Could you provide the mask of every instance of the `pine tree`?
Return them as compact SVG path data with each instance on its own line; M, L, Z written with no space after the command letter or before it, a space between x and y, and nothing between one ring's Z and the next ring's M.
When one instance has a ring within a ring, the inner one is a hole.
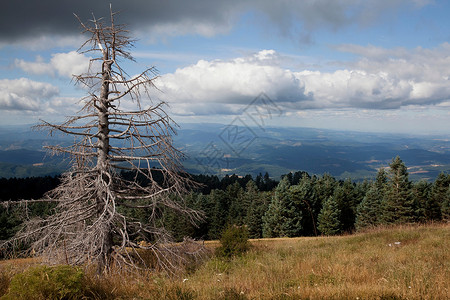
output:
M442 212L441 214L442 207L446 198L447 191L450 185L450 174L446 174L441 172L436 179L432 187L430 202L428 205L429 210L428 214L432 220L440 220L442 217Z
M300 236L302 231L302 212L300 204L292 198L288 196L286 199L287 200L284 204L282 213L284 217L285 221L282 225L282 229L285 236L289 237L293 237Z
M264 185L263 189L259 189L262 191L271 191L277 186L277 182L275 180L271 179L269 174L267 171L264 175Z
M286 227L285 223L287 222L286 215L288 199L289 195L288 190L290 185L287 177L284 177L280 182L275 189L274 195L266 213L265 214L263 220L264 221L263 228L263 237L276 237L287 236L288 233L285 231Z
M297 185L291 186L289 190L291 199L297 208L298 213L298 218L301 219L301 228L299 228L299 232L303 235L317 235L316 220L312 207L312 204L315 200L315 196L313 182L308 174L305 172L302 176Z
M376 226L381 224L382 206L386 189L387 179L387 175L384 168L380 168L377 173L376 180L370 184L364 197L361 203L357 207L357 213L355 223L355 227L359 230L366 227Z
M329 197L333 196L335 188L337 184L336 179L329 174L325 173L322 177L317 177L315 175L312 179L312 182L314 190L314 196L311 205L311 210L313 214L317 224L319 214L322 208L324 203L329 199Z
M326 173L321 177L315 179L317 180L312 180L314 181L314 185L315 193L317 199L313 209L317 210L317 214L319 212L321 208L323 203L328 200L328 198L334 194L334 191L337 184L335 178L330 175Z
M377 226L380 222L379 218L381 214L381 210L382 194L376 184L377 183L373 183L370 187L365 196L362 202L358 205L355 226L358 230L368 227L372 227Z
M413 195L415 211L416 221L421 222L426 222L434 220L441 219L441 209L439 205L436 205L431 196L431 190L432 184L422 180L413 185L412 191Z
M377 173L375 184L378 191L384 195L385 189L386 189L386 185L388 180L386 172L384 168L380 168Z
M268 209L264 215L263 220L263 237L267 238L280 237L285 235L282 229L282 225L285 220L282 214L282 209L283 211L281 199L278 197L273 196L268 208Z
M447 191L444 198L442 202L441 213L442 211L442 219L448 222L450 222L450 185L447 189Z
M402 224L412 222L414 221L414 212L413 199L411 191L411 182L409 181L407 168L398 155L397 157L392 160L389 171L387 187L385 197L382 204L383 209L382 222L385 224Z
M195 239L205 240L209 238L208 232L210 225L210 217L213 213L214 207L214 203L211 202L208 196L201 193L196 192L192 192L186 196L186 203L191 207L199 211L201 211L205 214L205 218L196 224L198 226L193 226L194 233L191 237Z
M234 182L233 184L229 185L226 189L227 196L230 204L229 208L228 223L241 226L243 223L246 216L247 208L243 202L243 190L241 186L238 182Z
M346 179L341 185L336 186L333 196L338 205L339 209L341 212L341 223L343 231L350 231L354 229L355 220L356 216L356 211L358 202L355 196L354 191L354 186L350 179Z
M2 224L0 227L0 241L9 239L15 234L20 227L21 223L21 216L23 213L21 209L14 207L7 207L0 205L0 224ZM1 258L1 252L0 255Z
M354 194L356 201L356 206L358 207L359 205L363 200L367 192L371 186L373 182L370 181L366 179L364 179L364 181L355 183Z
M208 235L210 239L218 239L225 228L229 219L229 210L230 204L229 199L226 192L222 190L216 189L211 192L211 193L208 197L212 207L211 213L207 216L210 221L209 225L209 230Z
M299 184L303 177L305 176L309 178L310 178L309 174L305 171L298 171L294 173L293 176L291 185L295 185Z
M267 207L263 193L258 191L255 181L249 181L246 186L245 192L243 195L243 200L244 204L247 209L245 223L248 227L249 238L261 238L262 236L263 221L262 220Z
M340 233L342 229L340 218L341 211L339 209L337 201L334 197L329 197L324 203L323 207L320 212L318 218L318 228L322 234L327 235L334 235Z

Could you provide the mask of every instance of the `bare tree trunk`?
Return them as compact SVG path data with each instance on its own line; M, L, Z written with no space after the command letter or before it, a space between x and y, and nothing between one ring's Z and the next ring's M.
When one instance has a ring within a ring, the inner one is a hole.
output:
M112 62L109 59L108 51L103 51L102 77L100 97L97 109L98 111L98 138L97 161L97 167L100 181L104 186L105 190L109 190L109 186L112 184L111 179L112 177L110 173L108 156L109 150L109 126L108 105L109 87L111 80L111 66ZM112 250L111 226L107 223L104 227L102 234L101 248L101 252L98 258L98 273L102 273L108 265L108 258ZM108 210L108 194L103 190L98 190L96 203L97 217L100 218L103 213Z
M40 126L78 138L69 146L48 146L53 152L70 154L73 159L73 167L63 176L61 185L47 194L44 200L58 203L54 214L43 220L30 220L23 229L9 243L28 241L37 255L46 255L51 261L81 265L96 263L99 274L107 271L113 257L119 265L136 267L145 263L136 248L142 248L153 253L159 265L167 269L177 268L175 261L180 262L182 246L171 247L171 238L161 225L159 212L170 209L187 216L194 222L202 217L201 213L186 207L183 197L192 182L183 174L180 161L184 155L172 146L173 122L164 109L164 103L153 103L148 90L153 89L154 69L150 68L130 79L115 58L133 59L127 50L133 43L123 25L115 25L114 14L111 10L111 23L107 26L94 18L90 27L79 20L83 28L91 37L80 47L79 52L93 54L89 72L76 76L77 83L89 88L89 94L85 99L85 105L79 115L71 117L62 124L52 124L44 122ZM150 213L149 219L144 222L126 216L119 208L147 209ZM137 107L133 110L125 110L120 104L130 101ZM118 173L125 170L132 174L135 179L127 180ZM96 63L101 61L101 70L92 70ZM138 181L138 175L145 177L145 184ZM191 242L189 252L198 254L202 251L193 251ZM163 179L153 178L156 171ZM145 107L140 100L145 96ZM142 240L150 242L140 244Z

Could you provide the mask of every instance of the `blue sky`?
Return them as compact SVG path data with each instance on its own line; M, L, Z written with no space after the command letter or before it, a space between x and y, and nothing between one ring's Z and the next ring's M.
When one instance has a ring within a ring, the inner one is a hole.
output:
M83 20L108 15L110 2L114 10L122 11L117 22L126 23L138 41L132 51L137 63L125 63L129 74L137 74L147 66L156 66L161 76L155 81L160 91L154 93L154 99L169 102L171 116L178 122L214 122L229 123L242 114L247 105L263 91L283 114L267 119L267 125L311 127L368 131L432 134L448 134L450 117L450 2L419 0L310 0L184 1L178 0L156 1L135 0L130 1L71 1L49 0L39 1L23 0L5 4L0 13L0 125L37 123L40 119L57 122L79 111L78 100L85 96L85 90L72 84L71 75L85 72L90 57L75 52L83 40L74 12Z

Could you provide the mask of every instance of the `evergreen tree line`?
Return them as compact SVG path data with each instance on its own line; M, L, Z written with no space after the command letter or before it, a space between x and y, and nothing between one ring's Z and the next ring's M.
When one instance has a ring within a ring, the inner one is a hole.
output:
M180 240L184 235L202 239L217 239L228 225L247 226L250 238L311 236L318 235L333 235L383 225L450 221L450 174L441 173L433 182L421 181L415 182L409 181L407 168L399 156L392 160L388 168L379 170L375 179L370 181L354 182L349 179L340 181L327 174L320 176L311 176L305 172L290 173L282 177L280 182L268 182L268 176L260 176L254 180L248 176L237 180L237 176L225 179L231 183L224 188L212 188L209 193L193 192L187 196L187 201L191 207L205 212L205 220L196 227L190 225L188 220L180 220L178 216L162 213L162 221ZM264 189L272 183L274 189Z
M4 240L13 236L20 226L25 218L29 218L46 215L50 214L55 205L51 203L35 203L27 205L22 205L18 206L12 205L8 205L6 201L15 201L25 199L41 199L45 193L53 189L59 185L60 181L59 176L45 176L43 177L13 178L0 178L0 204L5 204L0 206L0 240Z
M49 191L57 187L61 182L59 176L44 176L42 177L10 178L0 178L0 205L0 224L0 240L5 240L13 236L25 219L35 217L40 217L51 214L54 204L42 202L38 203L30 203L26 205L11 205L11 202L22 200L40 199ZM201 175L191 175L193 181L201 184L195 188L195 193L210 194L212 190L220 190L225 191L229 185L236 183L243 187L253 178L249 175L242 177L235 175L227 176L220 178L216 176ZM279 183L270 178L268 172L264 175L261 174L256 177L255 181L259 190L266 191L271 190ZM173 231L178 227L184 230L184 226L193 226L183 220L178 220L180 216L172 216L165 212L168 216L164 217L162 210L159 212L161 216L160 220L165 222L164 220L176 217L172 223L171 228ZM151 212L130 209L127 213L142 222L147 222ZM122 172L121 176L126 180L131 180L138 176L137 181L143 185L148 184L144 175L130 172ZM160 185L164 185L164 178L159 170L152 171L152 176ZM187 231L181 230L175 234L180 240L184 237L182 233ZM185 225L174 226L178 222Z
M254 179L249 175L242 177L234 175L222 177L203 175L193 175L191 179L202 184L185 197L186 203L190 207L204 212L204 219L194 227L189 220L160 207L157 211L144 211L130 208L125 213L131 217L145 223L150 214L159 214L158 221L180 241L186 236L201 239L218 239L225 228L230 225L247 226L250 238L331 235L382 225L450 220L450 174L441 173L433 182L421 181L415 182L409 181L407 168L400 158L395 157L388 168L379 170L375 179L370 181L354 182L349 179L340 181L327 174L320 176L311 176L306 172L288 173L278 182L270 178L268 173L258 175ZM55 187L59 181L58 177L40 177L20 179L0 179L0 201L23 199L38 199L47 191ZM0 206L0 240L10 237L19 226L23 215L23 208L17 208ZM51 206L40 202L27 207L29 214L38 216L50 213Z

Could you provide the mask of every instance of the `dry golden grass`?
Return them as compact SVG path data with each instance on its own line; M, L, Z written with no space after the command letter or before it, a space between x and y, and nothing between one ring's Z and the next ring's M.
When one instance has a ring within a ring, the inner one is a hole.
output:
M114 276L102 279L92 279L92 286L99 287L98 298L119 299L450 299L449 283L450 279L450 224L449 225L406 226L375 229L367 232L344 236L329 237L251 240L252 249L243 256L228 260L212 258L195 270L176 277L168 277L163 274L150 273L123 277ZM207 247L215 248L218 243L206 243ZM102 294L102 290L106 290L110 293ZM4 268L5 262L0 267Z
M285 298L320 299L450 299L448 284L450 280L450 225L430 225L428 226L408 226L379 229L355 235L332 237L256 240L252 241L253 249L246 255L228 262L217 259L212 259L184 281L185 287L195 292L199 299L211 299L223 297L227 291L233 290L239 295L251 299L281 299Z

